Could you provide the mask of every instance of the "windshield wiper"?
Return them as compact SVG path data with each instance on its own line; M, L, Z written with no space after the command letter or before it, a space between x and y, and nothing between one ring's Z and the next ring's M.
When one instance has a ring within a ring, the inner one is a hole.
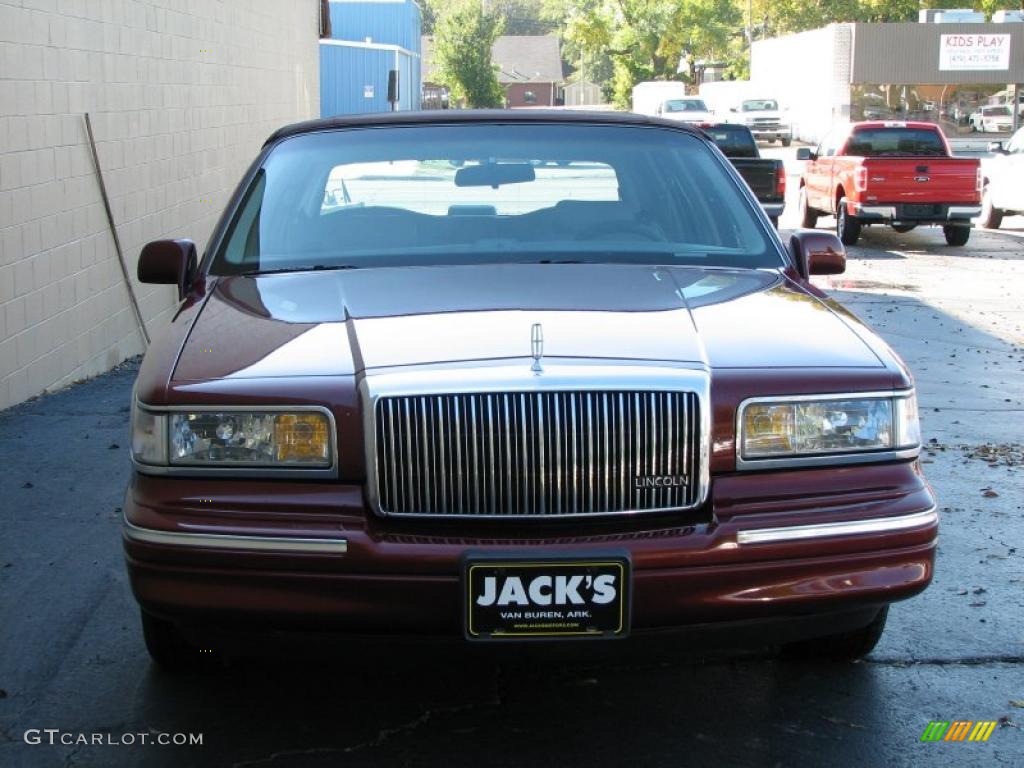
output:
M261 276L274 274L313 271L323 271L350 270L359 269L359 266L348 264L336 265L332 265L316 264L318 265L284 267L240 273L246 276Z

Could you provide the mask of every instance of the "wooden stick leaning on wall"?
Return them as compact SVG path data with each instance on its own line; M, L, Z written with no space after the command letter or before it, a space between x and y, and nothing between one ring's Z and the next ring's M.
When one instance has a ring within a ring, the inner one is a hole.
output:
M89 113L84 113L85 124L90 147L103 204L105 209L116 252L133 311L137 321L139 329L144 341L144 349L150 345L150 339L130 277L114 220L98 156Z

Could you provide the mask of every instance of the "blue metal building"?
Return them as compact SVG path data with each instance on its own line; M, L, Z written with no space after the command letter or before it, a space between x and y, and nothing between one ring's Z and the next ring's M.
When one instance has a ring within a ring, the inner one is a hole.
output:
M387 99L389 71L399 71L399 100L396 105L397 110L419 109L421 98L421 9L414 0L330 0L331 39L322 39L320 44L321 98L321 116L387 111L392 108Z

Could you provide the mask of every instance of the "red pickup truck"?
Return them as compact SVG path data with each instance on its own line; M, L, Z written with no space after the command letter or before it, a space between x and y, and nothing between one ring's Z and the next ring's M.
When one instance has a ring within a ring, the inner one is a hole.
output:
M808 161L799 186L799 206L803 227L815 227L819 215L836 215L837 234L845 245L856 245L863 225L888 224L897 232L907 232L919 225L942 225L948 245L963 246L969 239L972 218L980 214L981 172L978 158L953 158L945 137L938 126L930 123L879 121L857 123L834 128L814 150L798 149L797 159Z

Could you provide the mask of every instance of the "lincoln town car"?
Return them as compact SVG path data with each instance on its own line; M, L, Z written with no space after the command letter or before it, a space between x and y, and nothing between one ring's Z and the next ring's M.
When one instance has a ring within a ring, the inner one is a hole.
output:
M938 523L935 502L919 465L920 434L913 379L897 355L868 327L809 280L845 270L844 247L832 233L802 230L783 241L740 176L700 129L655 116L530 111L395 113L316 120L282 128L270 137L234 193L200 256L187 238L149 243L139 257L139 280L174 286L179 300L172 320L145 355L132 396L132 480L124 504L123 543L146 644L155 662L173 671L202 665L212 634L417 638L469 644L592 643L657 636L685 642L707 630L809 656L850 660L871 651L882 634L890 604L919 594L932 580Z

